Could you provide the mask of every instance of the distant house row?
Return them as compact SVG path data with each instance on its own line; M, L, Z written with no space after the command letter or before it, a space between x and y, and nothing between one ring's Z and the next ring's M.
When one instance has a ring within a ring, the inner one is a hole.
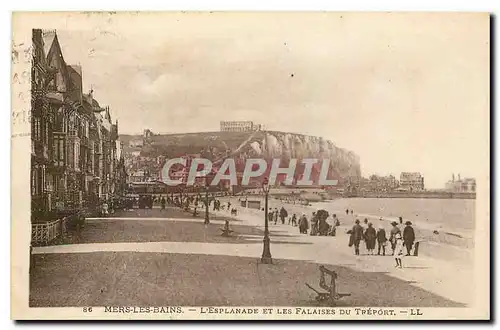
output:
M83 94L82 68L77 65L67 65L64 59L56 31L44 31L34 28L32 36L33 49L31 91L32 89L31 108L31 137L32 143L31 156L31 171L32 221L50 220L51 216L57 216L57 211L75 211L85 206L94 206L124 190L126 176L123 163L122 147L118 140L118 122L112 123L109 107L100 105L93 95L93 91Z
M350 178L346 184L347 188L357 192L392 192L396 191L407 192L420 192L425 191L425 187L424 176L419 172L401 172L399 181L395 176L391 175L386 176L372 175L368 178ZM343 188L342 185L339 187Z
M458 178L456 180L454 174L452 174L452 180L448 181L445 185L445 189L450 192L467 193L475 193L476 191L476 179L472 178L461 178L460 174L458 174Z

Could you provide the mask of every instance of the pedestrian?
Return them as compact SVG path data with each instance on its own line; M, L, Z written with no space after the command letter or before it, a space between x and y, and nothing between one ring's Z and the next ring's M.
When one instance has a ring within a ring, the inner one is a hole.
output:
M302 234L307 234L307 229L308 231L309 227L308 221L304 213L303 213L299 221L299 232Z
M390 232L390 236L389 240L391 244L391 247L393 255L395 255L396 241L396 235L399 234L400 234L401 237L401 231L398 226L398 222L394 221L390 224L393 226Z
M160 203L161 201L161 210L165 210L166 201L164 197L162 197Z
M331 225L329 229L328 236L336 236L336 232L337 228L335 225Z
M229 200L227 203L228 212L230 210L231 204Z
M110 205L109 206L109 212L110 214L114 214L115 207L115 203L113 198L112 197L109 201Z
M105 218L108 214L108 205L106 201L104 201L102 205L102 213Z
M330 227L330 230L328 234L330 236L336 236L336 232L337 228L339 225L340 224L337 218L336 219L336 214L333 214L333 223Z
M292 226L297 226L297 217L295 213L294 213L291 219Z
M355 253L355 255L360 255L359 247L360 243L360 242L363 238L363 228L360 224L360 223L359 219L356 219L355 224L352 229L351 231L352 245L354 245Z
M368 227L365 231L364 235L367 251L368 249L368 254L373 255L375 247L376 237L376 231L373 227L372 223L368 223Z
M403 241L407 251L407 256L409 256L415 240L415 233L413 228L412 227L412 223L409 221L405 222L406 226L403 231Z
M403 223L403 219L400 215L399 220L399 224L402 225Z
M225 236L225 237L229 236L231 231L229 225L229 221L227 218L225 221L224 227L223 227L221 236Z
M367 225L368 225L368 220L366 217L364 220L364 224Z
M315 212L312 213L311 222L311 229L310 234L311 236L315 236L317 234L318 230L317 231L318 220Z
M350 212L351 214L352 215L353 215L353 211L352 208Z
M377 232L378 251L377 255L378 254L379 256L382 249L383 255L384 257L385 255L385 248L387 243L387 239L385 229L382 227L381 226Z
M396 267L402 268L402 258L404 254L403 249L403 240L400 232L396 233L398 234L395 234L395 248L394 255L396 262Z
M328 236L331 231L331 227L326 220L327 219L321 218L318 221L318 232L320 236Z
M349 209L346 209L346 215L350 214L349 213Z
M288 214L285 208L283 207L282 207L279 214L282 224L285 224L285 219L288 215Z
M333 218L334 224L337 228L338 227L340 226L340 222L338 218L337 219L336 214L333 214Z

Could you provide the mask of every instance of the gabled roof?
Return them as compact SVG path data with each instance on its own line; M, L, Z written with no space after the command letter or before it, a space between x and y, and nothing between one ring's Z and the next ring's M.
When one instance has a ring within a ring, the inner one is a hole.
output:
M44 44L44 52L46 55L47 56L51 48L56 35L56 31L54 30L43 30L42 33Z
M71 86L71 90L70 88L71 93L74 98L78 98L78 101L82 101L83 84L82 79L82 74L81 67L78 65L70 65L68 66L67 66L69 78L70 78Z
M99 109L101 108L100 105L97 100L93 99L92 100L92 106L96 108L100 108Z
M92 94L90 93L88 94L83 94L83 100L91 106L94 112L100 111L104 111L103 110L97 100L94 99Z
M36 63L40 64L42 69L46 70L47 68L47 62L46 53L44 50L44 42L43 33L41 29L33 29L32 34L32 40L35 52L34 51L34 55L36 58Z
M74 87L77 87L81 92L82 88L82 73L81 66L77 65L68 65L68 71L72 84L73 82Z
M68 66L66 65L58 39L55 31L47 31L45 34L44 41L45 43L44 47L49 49L46 55L49 66L56 68L61 74L66 90L72 90L72 85L68 70Z

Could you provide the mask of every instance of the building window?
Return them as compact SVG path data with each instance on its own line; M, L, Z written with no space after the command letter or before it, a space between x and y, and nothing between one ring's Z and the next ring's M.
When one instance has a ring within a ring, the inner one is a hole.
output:
M53 191L56 193L60 191L59 182L59 177L56 173L53 177Z
M65 142L63 138L59 138L58 143L59 141L59 160L61 164L64 164L65 158Z
M34 167L32 170L32 187L31 192L32 190L32 195L37 196L41 193L42 187L41 188L42 180L42 172L40 168L38 167Z
M67 133L68 131L68 121L66 117L64 116L63 115L62 122L62 132Z
M47 122L45 122L44 141L45 140L44 142L46 146L49 146L49 123Z
M31 171L31 194L32 196L36 195L36 169L34 166Z
M35 117L33 121L33 130L34 140L36 141L40 141L41 135L41 118L37 117Z
M64 132L64 112L63 108L59 108L56 113L55 118L53 125L53 130L57 132Z
M54 149L53 147L54 158L58 166L64 166L65 160L65 140L63 136L62 136L56 135L58 136L54 136L53 143Z
M54 188L53 183L53 179L52 175L48 173L46 176L46 183L45 181L46 187L46 191L52 192Z
M80 146L78 142L74 142L73 153L74 151L74 167L75 169L79 169L80 155Z
M74 116L71 116L69 120L69 122L68 131L69 135L73 136L77 135L77 127L76 120Z

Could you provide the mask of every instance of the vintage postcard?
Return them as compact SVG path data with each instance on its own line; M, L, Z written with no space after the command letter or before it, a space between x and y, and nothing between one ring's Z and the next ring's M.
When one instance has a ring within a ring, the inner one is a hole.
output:
M490 319L490 17L487 13L225 12L18 12L12 14L12 319L312 320L442 320Z

